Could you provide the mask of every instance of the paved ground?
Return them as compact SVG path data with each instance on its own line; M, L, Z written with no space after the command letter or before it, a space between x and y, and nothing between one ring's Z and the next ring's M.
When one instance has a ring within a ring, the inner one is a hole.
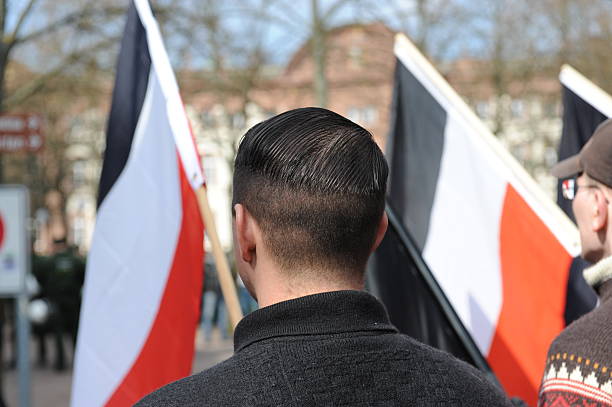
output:
M68 370L64 372L56 372L51 367L39 368L33 362L31 374L32 386L31 393L32 407L63 407L69 405L72 372ZM196 340L196 357L194 361L194 372L198 372L219 362L231 356L234 348L231 339L222 341L218 331L214 331L211 342L204 342L200 336ZM5 371L4 388L4 394L8 407L18 407L18 376L15 370ZM33 345L30 352L33 361L35 359L35 350ZM53 346L49 346L50 352Z

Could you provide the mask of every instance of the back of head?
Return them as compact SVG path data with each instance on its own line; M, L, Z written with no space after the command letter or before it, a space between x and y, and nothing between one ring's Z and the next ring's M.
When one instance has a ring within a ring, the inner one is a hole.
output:
M372 247L383 212L388 168L384 157L368 131L340 115L322 108L301 108L282 113L256 125L246 133L240 145L235 162L233 204L242 203L260 226L264 240L276 262L284 270L333 270L340 273L362 272Z

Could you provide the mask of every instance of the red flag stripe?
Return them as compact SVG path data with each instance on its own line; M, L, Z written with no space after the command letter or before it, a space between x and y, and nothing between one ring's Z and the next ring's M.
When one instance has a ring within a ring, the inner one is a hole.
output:
M488 360L507 393L512 396L519 396L531 405L535 405L537 398L537 392L543 372L548 347L554 338L564 327L563 312L565 305L566 287L571 257L558 240L512 186L508 184L506 192L501 217L500 232L500 259L503 284L503 302ZM548 310L545 313L537 310Z

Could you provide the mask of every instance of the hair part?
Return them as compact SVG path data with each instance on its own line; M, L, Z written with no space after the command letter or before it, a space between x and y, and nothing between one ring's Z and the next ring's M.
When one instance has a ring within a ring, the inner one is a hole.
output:
M235 162L233 204L242 203L260 225L265 241L279 265L285 269L336 270L352 273L363 270L370 253L383 212L388 168L384 156L368 131L336 113L320 108L301 108L282 113L254 126L245 135L240 145Z

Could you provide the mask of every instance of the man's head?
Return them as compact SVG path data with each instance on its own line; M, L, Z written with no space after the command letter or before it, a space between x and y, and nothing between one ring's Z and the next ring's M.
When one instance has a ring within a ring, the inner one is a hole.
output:
M553 169L553 174L562 179L576 177L576 179L564 182L564 186L570 193L565 195L573 199L572 208L579 228L582 248L582 257L589 261L594 262L612 254L612 233L609 226L612 210L612 119L608 119L598 127L589 141L579 153L557 164Z
M386 220L383 216L388 167L382 153L368 131L336 113L320 108L302 108L283 113L256 125L246 133L240 145L235 162L233 188L233 205L236 212L236 234L244 233L244 215L253 220L261 234L265 252L284 273L304 273L317 278L352 278L363 273L367 258L384 233L381 223L386 227ZM236 254L249 264L256 260L247 251L249 243L237 235L240 252Z

